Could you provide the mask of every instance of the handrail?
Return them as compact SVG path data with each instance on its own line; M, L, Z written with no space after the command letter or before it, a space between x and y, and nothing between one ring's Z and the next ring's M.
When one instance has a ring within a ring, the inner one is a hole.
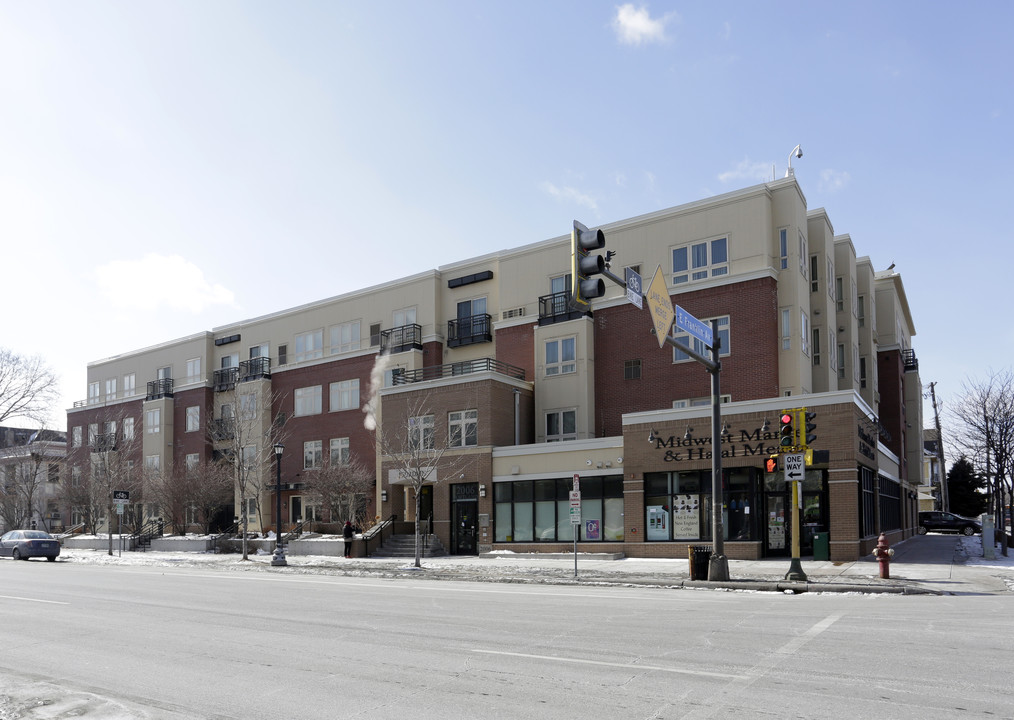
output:
M161 537L164 533L164 528L165 524L161 518L150 520L144 524L129 537L136 542L133 549L140 548L144 551L150 546L152 540L156 537Z
M213 552L218 553L218 542L228 536L236 534L239 528L239 523L235 522L230 526L226 528L216 535L212 536L209 549Z
M494 372L521 380L525 380L525 370L493 358L487 357L434 366L426 366L420 369L409 371L405 370L393 374L393 384L398 385L481 372Z
M392 527L397 518L397 514L392 514L390 517L375 525L361 535L364 545L364 555L369 556L369 542L379 535L380 540L379 547L383 547L384 534L384 530Z
M281 533L281 540L283 544L287 542L293 538L293 536L297 536L302 534L305 521L302 520L292 528L290 530L288 533Z

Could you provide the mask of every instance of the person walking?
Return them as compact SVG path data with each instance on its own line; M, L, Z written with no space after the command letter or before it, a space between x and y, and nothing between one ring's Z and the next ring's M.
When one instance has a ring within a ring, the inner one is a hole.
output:
M350 521L346 520L343 528L344 548L344 558L351 558L352 540L353 542L354 531Z

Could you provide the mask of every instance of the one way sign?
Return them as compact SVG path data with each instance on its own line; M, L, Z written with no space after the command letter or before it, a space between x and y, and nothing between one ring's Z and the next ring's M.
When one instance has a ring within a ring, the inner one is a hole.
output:
M784 468L784 478L786 482L798 480L802 479L805 471L804 454L799 453L795 454L787 454L783 456Z

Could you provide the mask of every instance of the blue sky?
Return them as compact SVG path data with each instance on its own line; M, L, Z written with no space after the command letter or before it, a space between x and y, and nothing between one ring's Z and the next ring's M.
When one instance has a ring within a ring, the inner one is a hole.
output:
M1007 2L706 3L526 2L54 2L0 3L0 234L5 312L0 345L46 357L62 378L64 407L86 396L85 365L90 361L493 251L564 235L576 217L591 227L782 177L791 148L801 143L805 156L792 162L811 209L825 206L838 233L847 233L878 270L896 262L914 314L921 375L946 402L967 380L1010 365L1014 336L1006 311L1011 264L1014 61L1014 4Z

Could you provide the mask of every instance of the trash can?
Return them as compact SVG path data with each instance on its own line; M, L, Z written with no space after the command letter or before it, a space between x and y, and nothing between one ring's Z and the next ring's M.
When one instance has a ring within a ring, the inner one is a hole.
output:
M688 551L690 575L690 580L707 580L712 550L711 546L703 545L697 546L688 546Z
M813 557L814 561L829 561L829 532L820 532L813 535Z

